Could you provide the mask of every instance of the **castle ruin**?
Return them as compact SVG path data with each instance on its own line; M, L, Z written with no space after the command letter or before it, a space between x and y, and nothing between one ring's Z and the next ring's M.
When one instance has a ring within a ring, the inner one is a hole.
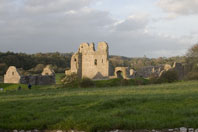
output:
M74 54L71 59L71 68L70 70L66 70L66 75L72 75L70 74L75 73L81 78L82 78L86 77L92 79L103 79L108 78L110 74L109 57L109 48L107 43L105 42L99 42L98 45L97 50L95 50L95 46L94 43L88 44L90 43L82 43L77 53Z
M94 43L88 44L90 43L82 43L79 48L78 52L73 55L71 59L71 69L65 71L66 76L68 76L72 74L77 74L79 78L84 78L86 77L92 79L107 79L120 78L127 79L139 77L148 78L152 76L160 77L161 75L167 71L172 70L176 71L177 72L180 79L182 79L184 75L184 68L182 64L174 62L173 66L172 66L168 64L156 66L146 66L141 68L140 70L136 71L133 69L128 68L130 67L117 67L113 70L112 66L110 66L109 59L109 48L107 43L105 42L100 42L99 41L98 46L96 51Z
M10 66L7 71L5 75L4 76L4 83L17 84L24 84L41 85L49 85L57 83L55 81L55 73L49 66L45 67L42 73L42 75L25 75L23 70L22 69L18 69L14 66Z

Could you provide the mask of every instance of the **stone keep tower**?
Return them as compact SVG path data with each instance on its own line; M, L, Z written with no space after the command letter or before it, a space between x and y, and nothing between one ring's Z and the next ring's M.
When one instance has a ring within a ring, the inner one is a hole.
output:
M77 53L74 54L71 59L71 69L67 71L66 70L66 75L71 75L69 74L76 73L79 77L84 78L82 77L87 77L91 79L99 79L108 78L109 76L109 51L108 44L105 42L100 42L99 41L97 50L95 50L95 46L94 43L89 44L87 43L82 43Z

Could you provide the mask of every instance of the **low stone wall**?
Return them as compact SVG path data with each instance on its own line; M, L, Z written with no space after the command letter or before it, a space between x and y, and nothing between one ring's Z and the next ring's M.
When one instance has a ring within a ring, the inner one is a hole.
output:
M48 75L44 76L38 75L40 76L22 76L20 82L21 84L25 84L40 85L49 85L57 83L55 81L55 76L46 76Z

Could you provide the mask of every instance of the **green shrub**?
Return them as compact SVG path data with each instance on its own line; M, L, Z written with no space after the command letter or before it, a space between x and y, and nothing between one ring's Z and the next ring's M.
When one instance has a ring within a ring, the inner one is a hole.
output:
M187 80L198 80L198 72L189 72L187 75Z
M79 85L80 79L77 74L73 73L72 74L65 77L62 81L63 85L65 85L67 87L78 87Z
M149 84L149 83L148 79L142 78L137 78L136 80L135 78L136 85L145 85Z
M94 82L90 79L88 78L84 78L80 80L79 85L79 86L83 88L92 87L94 86Z
M179 80L179 77L177 72L173 70L171 70L164 72L159 78L157 81L159 83L165 83L166 82L171 83Z
M3 83L3 78L4 80L3 76L0 76L0 83Z
M96 87L107 87L120 86L120 80L122 79L117 79L116 77L116 79L102 80L100 80L94 81Z
M83 88L94 87L107 87L124 86L130 86L141 85L156 84L170 82L168 83L174 82L178 80L178 76L176 72L174 71L168 71L164 73L163 74L160 78L155 76L149 79L142 78L126 79L122 79L118 78L106 80L92 80L88 78L85 78L81 79L75 74L69 75L71 76L67 76L63 79L63 83L65 87L74 87L78 88L79 87Z
M6 72L8 68L7 64L3 63L0 63L0 67L1 71L0 69L0 75L4 75Z
M126 79L121 79L120 82L121 87L122 86L126 86L130 85L130 81Z
M171 83L179 80L179 77L177 72L173 70L171 70L164 72L160 77L156 76L151 76L149 79L149 83L152 84L156 84L167 83Z
M94 81L95 86L98 87L107 87L122 86L137 85L144 85L149 84L149 80L147 79L142 78L128 79L123 79L115 78L117 79L103 80Z
M149 83L152 84L158 84L163 83L160 81L162 81L159 76L150 76L149 79Z

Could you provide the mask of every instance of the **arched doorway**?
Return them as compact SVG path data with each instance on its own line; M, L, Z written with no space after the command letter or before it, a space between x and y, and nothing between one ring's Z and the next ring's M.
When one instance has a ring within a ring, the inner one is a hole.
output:
M123 79L123 72L119 70L119 71L116 72L117 76L117 78Z

